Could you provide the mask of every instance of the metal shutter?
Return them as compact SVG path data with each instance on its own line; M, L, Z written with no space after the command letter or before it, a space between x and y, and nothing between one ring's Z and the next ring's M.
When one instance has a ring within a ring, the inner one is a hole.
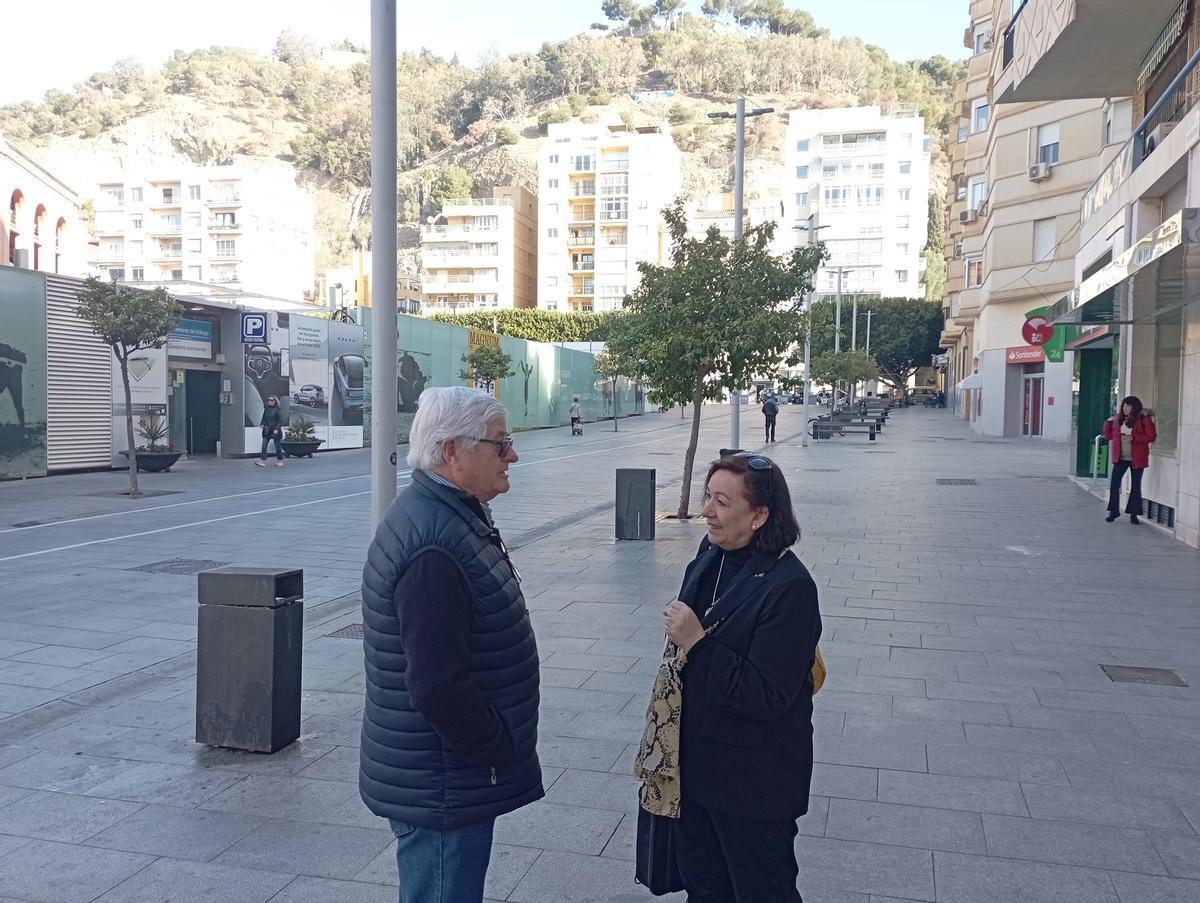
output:
M91 327L75 314L77 293L82 286L82 281L48 274L46 278L47 296L47 452L49 471L90 468L110 467L112 451L112 352L91 332Z

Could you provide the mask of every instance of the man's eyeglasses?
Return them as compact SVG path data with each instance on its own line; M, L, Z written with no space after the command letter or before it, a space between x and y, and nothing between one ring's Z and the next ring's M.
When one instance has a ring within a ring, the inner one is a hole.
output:
M479 438L475 441L495 446L499 457L503 458L512 450L514 442L512 436L507 436L501 440L496 440L484 438Z

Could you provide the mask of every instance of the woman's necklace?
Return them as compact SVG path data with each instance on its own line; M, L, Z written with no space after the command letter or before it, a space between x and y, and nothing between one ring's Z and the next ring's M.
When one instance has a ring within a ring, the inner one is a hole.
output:
M705 612L705 618L709 615L715 606L718 600L718 591L720 587L720 582L723 572L723 568L726 554L722 553L717 576L714 587L711 603Z

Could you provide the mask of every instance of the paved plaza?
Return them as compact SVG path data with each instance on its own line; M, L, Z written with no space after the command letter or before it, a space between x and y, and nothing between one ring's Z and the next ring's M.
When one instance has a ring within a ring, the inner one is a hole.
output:
M1200 888L1200 555L1150 525L1105 524L1103 504L1061 476L1067 450L1052 443L978 439L948 411L898 410L876 443L857 436L800 447L801 412L785 406L771 451L790 481L804 535L797 550L820 586L828 683L816 699L814 796L796 845L805 903L1196 903ZM146 499L122 498L125 474L92 474L0 484L0 902L73 903L396 903L392 834L359 802L356 780L363 684L360 640L330 635L361 620L357 592L367 539L369 451L328 454L263 471L246 461L195 460L143 480ZM674 412L589 427L581 439L555 429L519 435L511 492L494 507L521 571L542 658L541 751L547 798L499 821L487 893L493 901L629 903L653 899L632 880L636 794L630 765L663 639L659 616L703 534L702 525L663 521L652 544L613 541L613 468L657 467L660 510L675 510L687 424ZM196 568L206 563L303 567L307 595L302 738L267 757L195 745ZM1101 664L1173 669L1190 687L1112 682ZM706 409L698 462L728 443L728 411ZM743 446L758 442L761 417L743 419Z

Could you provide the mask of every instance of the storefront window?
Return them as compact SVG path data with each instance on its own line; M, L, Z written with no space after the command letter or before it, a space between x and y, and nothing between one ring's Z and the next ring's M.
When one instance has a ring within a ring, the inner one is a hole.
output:
M1153 449L1160 451L1175 451L1177 442L1179 413L1183 322L1183 311L1181 307L1157 320L1155 332L1155 396L1152 404L1157 432L1157 441Z

